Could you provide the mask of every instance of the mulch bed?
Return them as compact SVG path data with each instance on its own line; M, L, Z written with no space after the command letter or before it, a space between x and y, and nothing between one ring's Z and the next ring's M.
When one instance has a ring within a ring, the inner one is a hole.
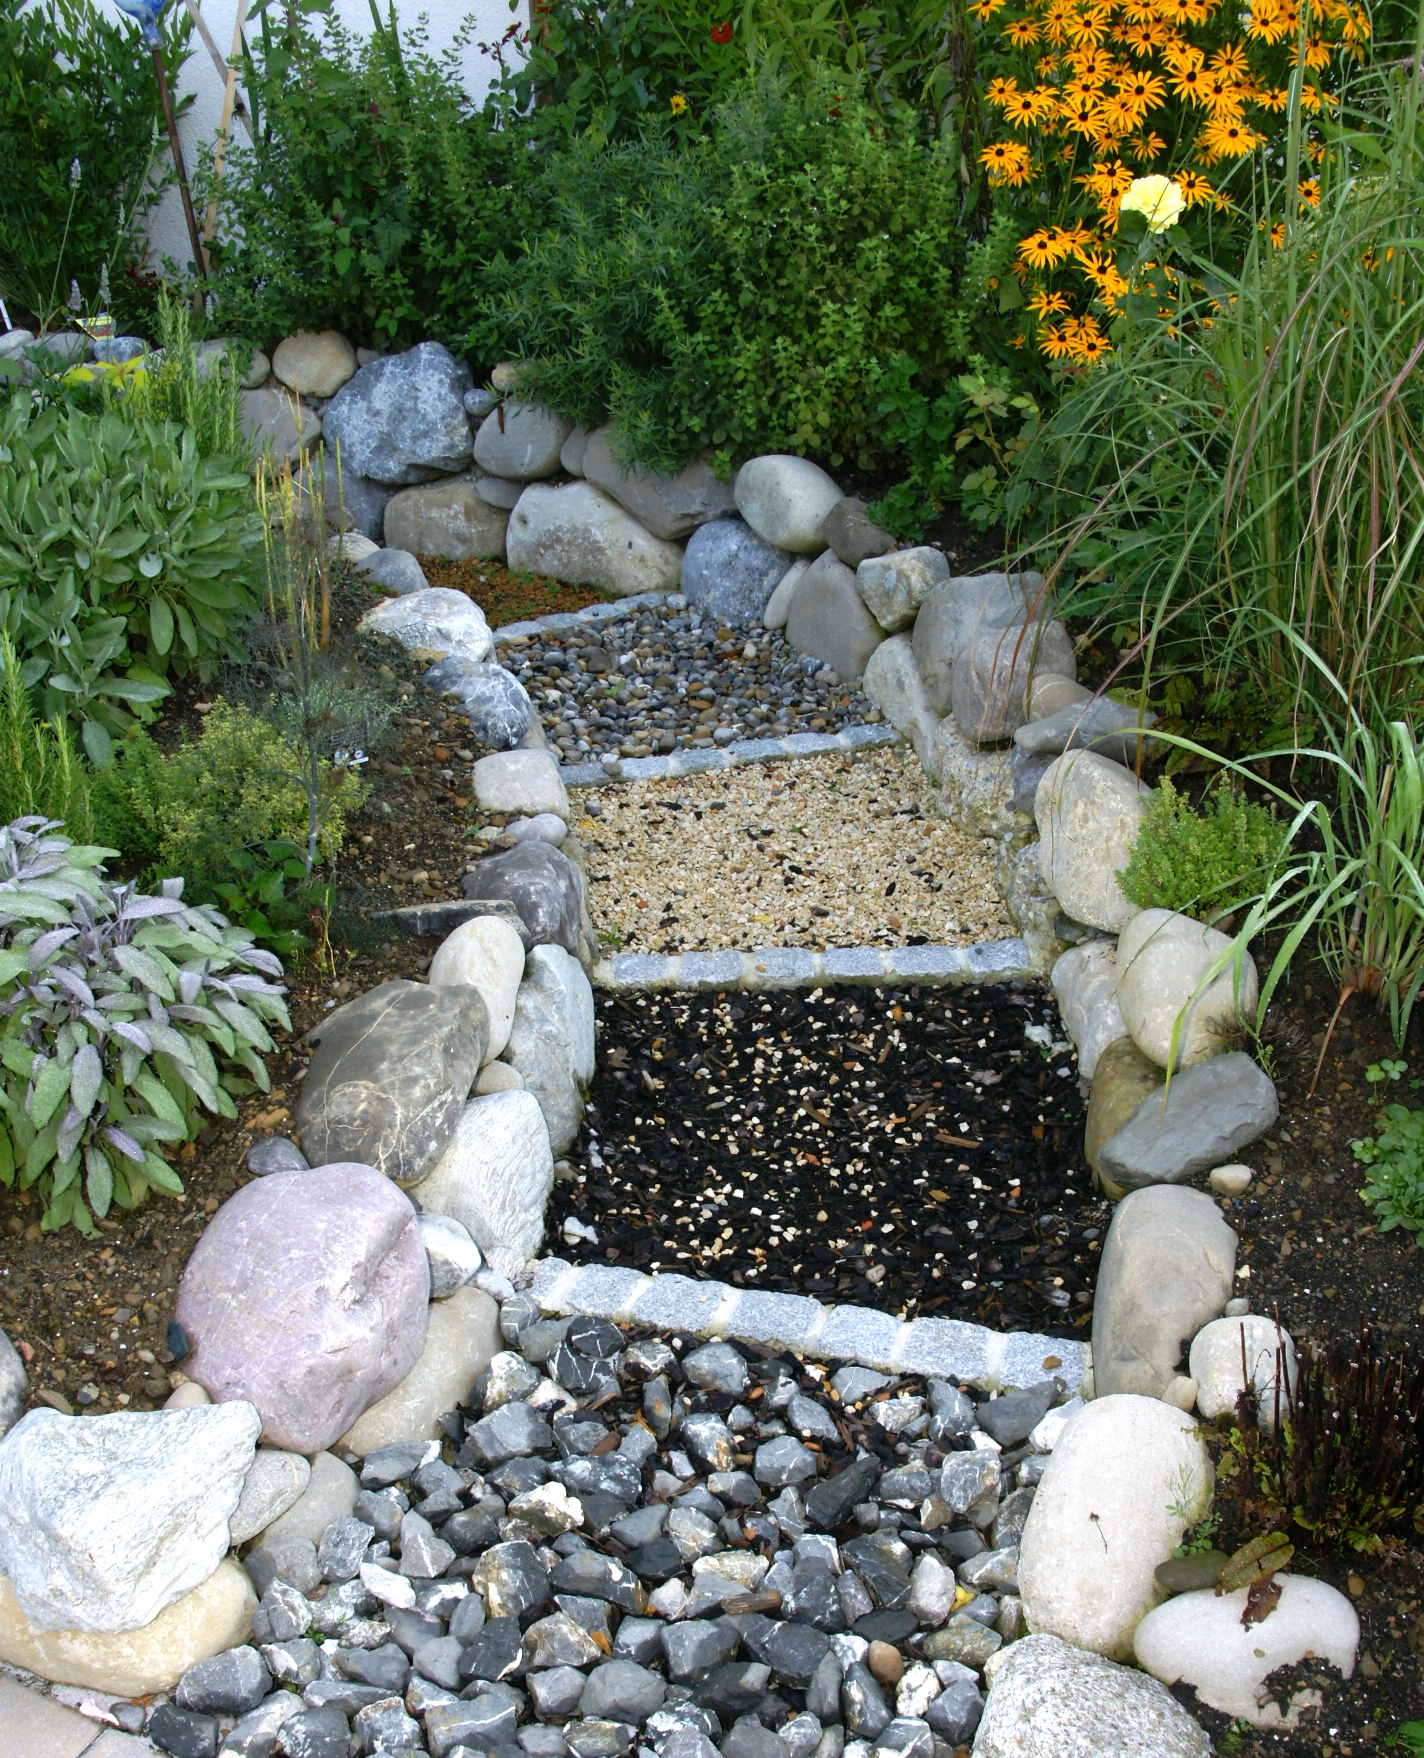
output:
M970 1319L1001 1328L1083 1336L1089 1324L1096 1258L1110 1210L1094 1196L1081 1161L1082 1102L1051 999L1041 992L987 987L950 991L863 989L757 995L600 997L600 1069L573 1182L556 1185L548 1226L552 1247L576 1259L664 1270L904 1312ZM595 1229L598 1244L563 1235L570 1218ZM1024 1035L1027 1026L1059 1045L1052 1055Z
M491 628L558 612L573 612L592 604L605 602L608 595L596 587L571 586L543 577L511 570L497 560L453 561L421 555L418 559L430 585L462 591L481 607Z

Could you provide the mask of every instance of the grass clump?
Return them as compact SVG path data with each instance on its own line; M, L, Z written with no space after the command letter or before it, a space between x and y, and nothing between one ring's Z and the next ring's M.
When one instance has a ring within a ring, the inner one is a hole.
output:
M1259 892L1281 856L1287 833L1273 809L1250 802L1223 786L1215 789L1204 809L1197 807L1166 778L1150 798L1130 860L1119 876L1124 894L1141 909L1160 908L1198 916L1225 914Z

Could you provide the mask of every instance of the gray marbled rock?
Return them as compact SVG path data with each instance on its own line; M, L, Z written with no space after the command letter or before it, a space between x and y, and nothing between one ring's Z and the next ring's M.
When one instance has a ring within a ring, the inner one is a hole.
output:
M582 476L609 494L658 538L670 541L687 537L697 529L736 510L732 485L718 480L709 458L697 459L673 477L656 474L637 467L627 468L616 459L616 431L607 425L589 434L580 461Z
M429 1272L414 1209L402 1191L369 1165L337 1164L268 1177L242 1187L217 1211L194 1249L180 1283L175 1313L193 1347L185 1368L222 1408L226 1400L245 1399L257 1406L268 1444L310 1456L342 1436L360 1414L405 1378L422 1352L429 1310Z
M560 947L536 947L529 955L516 1003L515 1017L505 1058L521 1075L544 1115L553 1155L565 1153L575 1140L583 1112L583 1098L594 1069L594 1015L592 991L580 964Z
M857 587L855 574L828 549L813 562L798 585L786 626L786 639L797 651L824 660L846 681L860 680L873 653L886 635L867 609Z
M1062 623L1056 620L998 623L981 616L965 633L951 671L951 706L963 734L983 744L1008 738L1027 719L1026 698L1031 678L1046 673L1076 678L1076 661L1072 641Z
M949 566L941 551L929 545L909 549L876 554L861 561L856 568L857 584L871 614L887 630L895 632L911 624L928 594L949 578Z
M980 624L1000 627L1023 621L1038 593L1042 577L1034 573L1018 574L991 573L952 577L930 587L923 597L915 622L913 646L931 708L940 717L951 710L951 679L953 666L970 632Z
M470 721L470 735L475 744L497 750L513 750L524 740L534 716L532 703L522 684L503 666L493 663L474 663L455 657L437 662L421 681L460 705L460 710Z
M398 548L384 548L356 563L357 570L373 582L389 591L401 594L428 589L429 583L416 556L409 551Z
M1158 716L1150 710L1139 711L1105 697L1095 697L1083 703L1068 704L1050 714L1020 726L1014 733L1015 742L1027 751L1039 755L1057 755L1068 749L1093 749L1132 769L1136 765L1139 747L1148 729L1155 725Z
M0 1439L14 1426L23 1412L28 1390L28 1377L20 1355L4 1332L0 1330Z
M726 620L731 626L750 627L761 621L772 595L791 564L791 555L764 542L739 518L717 518L700 526L690 537L682 559L681 588L692 606Z
M1273 1082L1246 1053L1237 1051L1192 1064L1173 1075L1163 1094L1146 1097L1123 1126L1097 1151L1100 1173L1128 1190L1152 1184L1180 1183L1231 1160L1275 1124L1280 1110Z
M543 841L531 840L479 862L474 873L466 875L461 887L467 898L506 899L514 904L529 931L533 945L554 944L573 954L578 953L582 884L580 872L562 852Z
M463 405L464 394L472 388L469 369L438 342L425 342L405 353L383 357L358 370L325 408L322 427L329 445L340 444L343 468L393 489L425 482L439 475L456 473L469 463L472 450L469 424Z
M560 467L560 452L575 425L555 412L511 399L491 411L482 422L474 440L474 456L478 464L492 476L514 481L527 481L553 475Z
M1116 1207L1104 1247L1095 1296L1092 1335L1095 1388L1099 1398L1120 1392L1159 1397L1177 1373L1192 1338L1205 1324L1221 1315L1233 1291L1237 1238L1210 1195L1181 1186L1156 1185L1132 1192Z
M318 1164L344 1159L376 1167L400 1184L414 1184L430 1170L448 1143L483 1060L488 1034L487 1010L477 990L466 986L435 988L401 979L385 983L335 1010L307 1036L314 1049L298 1105L298 1123L306 1154Z

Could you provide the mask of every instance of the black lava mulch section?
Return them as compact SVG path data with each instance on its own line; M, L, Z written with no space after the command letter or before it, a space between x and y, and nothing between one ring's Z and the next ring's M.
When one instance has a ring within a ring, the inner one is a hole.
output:
M903 1311L977 1320L1001 1328L1084 1334L1090 1322L1091 1292L1108 1206L1094 1198L1081 1156L1083 1110L1074 1061L1063 1045L1052 1000L1039 991L994 987L956 990L883 989L601 998L600 1071L576 1163L577 1183L557 1183L549 1219L550 1247L583 1261L603 1261ZM563 1234L569 1217L595 1229L597 1244Z

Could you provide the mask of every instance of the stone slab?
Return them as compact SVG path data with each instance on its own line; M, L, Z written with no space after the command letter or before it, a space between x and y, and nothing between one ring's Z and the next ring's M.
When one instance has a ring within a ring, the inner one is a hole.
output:
M0 1726L4 1726L3 1748L8 1758L78 1758L92 1747L104 1731L103 1724L68 1708L8 1677L0 1676Z
M585 1314L667 1330L789 1348L820 1360L853 1362L880 1372L929 1374L995 1392L1025 1389L1052 1375L1062 1380L1069 1393L1091 1393L1091 1350L1085 1343L1028 1333L1000 1333L968 1322L922 1318L908 1323L875 1309L846 1305L829 1307L807 1297L737 1289L723 1283L671 1274L650 1276L602 1265L575 1266L553 1257L539 1260L529 1292L545 1313L561 1316Z
M597 986L611 992L691 992L736 989L750 992L847 984L946 986L967 983L1029 980L1037 971L1029 947L1021 938L1008 938L967 947L945 946L834 948L821 952L803 948L765 947L744 951L675 954L617 953L596 963L590 977Z
M900 735L892 726L854 725L836 733L809 733L739 740L724 748L686 749L665 755L622 759L611 770L600 761L561 766L561 774L567 789L613 785L619 782L676 779L692 775L716 772L756 763L771 763L832 754L847 754L900 742Z

